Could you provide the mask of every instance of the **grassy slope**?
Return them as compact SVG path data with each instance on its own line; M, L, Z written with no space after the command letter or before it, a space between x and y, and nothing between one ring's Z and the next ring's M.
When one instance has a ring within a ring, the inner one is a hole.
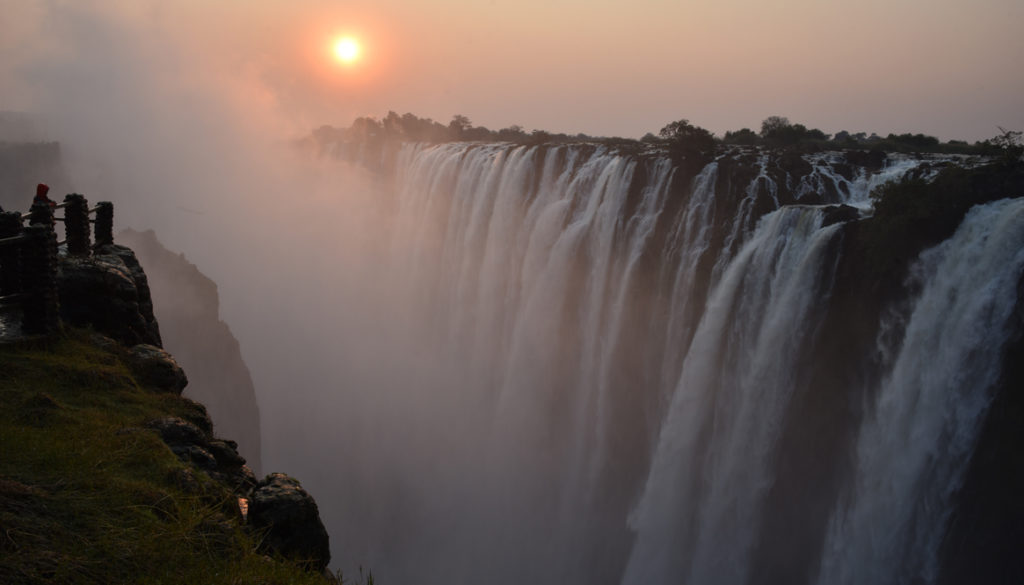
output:
M28 341L0 347L0 583L323 583L322 578L254 553L254 541L243 531L235 497L225 487L179 461L154 432L143 428L147 421L169 414L187 419L197 415L197 406L172 394L139 388L117 350L104 350L91 343L88 333L73 331L53 341ZM200 481L183 481L193 476Z

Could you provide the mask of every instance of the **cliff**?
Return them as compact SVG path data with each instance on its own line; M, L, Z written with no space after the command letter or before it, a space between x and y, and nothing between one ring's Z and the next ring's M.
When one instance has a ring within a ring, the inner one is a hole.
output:
M241 355L239 343L226 323L220 319L217 285L181 255L169 251L158 241L154 232L127 229L118 234L117 240L132 248L146 268L153 299L153 310L158 321L164 347L173 354L189 374L190 383L184 394L205 404L220 431L238 440L240 453L247 459L255 473L260 474L260 417L252 377Z
M911 155L864 151L812 152L765 148L722 148L715 161L695 169L655 153L616 153L603 146L453 143L433 146L406 143L390 165L373 165L399 212L395 225L438 226L434 232L390 235L415 253L388 259L412 273L398 288L415 291L409 300L439 314L437 329L461 363L450 366L501 408L459 414L487 422L486 447L463 455L489 461L497 453L523 453L503 460L490 494L486 479L474 481L473 497L486 503L459 509L464 532L479 533L502 521L511 546L497 553L482 545L465 556L501 558L492 565L462 567L479 579L497 566L530 566L534 582L849 583L873 582L1020 583L1024 567L1013 549L1021 534L1021 331L1024 168L1018 158ZM423 539L390 556L422 571L417 552L435 541ZM494 394L465 367L478 362L499 373ZM466 466L435 491L456 490L466 475L477 479L478 469ZM453 559L474 543L454 540L437 558ZM461 408L471 401L452 393Z
M62 260L60 280L64 333L50 338L23 339L0 346L0 501L0 583L127 583L192 582L215 583L262 582L321 583L329 557L326 535L315 503L296 480L276 473L258 482L234 442L217 435L204 405L180 395L189 380L173 357L159 347L159 328L151 312L145 275L130 249L117 246L102 248L93 259Z

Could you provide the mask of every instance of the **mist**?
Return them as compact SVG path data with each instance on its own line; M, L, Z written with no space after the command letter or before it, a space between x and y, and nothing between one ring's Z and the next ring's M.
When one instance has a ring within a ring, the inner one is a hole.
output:
M112 200L116 208L115 226L154 230L166 247L184 254L219 285L222 316L241 341L243 355L253 374L263 415L264 469L295 474L320 501L326 518L332 518L334 495L349 464L330 429L352 427L362 406L351 394L358 382L360 393L385 393L374 381L350 379L346 362L397 360L374 345L372 332L381 313L372 267L383 231L368 177L336 163L321 164L297 153L291 141L308 133L312 126L283 112L277 92L251 63L235 62L220 49L231 43L212 25L208 37L181 18L190 15L155 3L49 3L5 3L1 109L29 112L37 140L59 140L70 183L53 185L55 193L81 192L92 200ZM345 543L338 519L327 521L337 543ZM340 547L335 557L356 565L362 561Z
M583 56L595 46L555 37L527 45L509 44L510 28L490 47L483 28L465 38L517 62L454 61L467 46L422 41L445 36L438 14L418 5L402 12L391 2L378 14L357 3L307 2L285 12L269 3L97 1L4 2L0 34L0 111L28 112L36 140L59 141L68 176L53 182L54 193L76 192L115 203L115 228L149 229L218 284L222 317L234 331L255 383L262 420L262 469L295 475L317 500L332 542L333 566L350 574L363 565L385 583L615 582L623 573L641 583L649 566L662 577L687 568L664 550L696 535L662 521L662 509L708 527L693 574L715 574L726 551L744 535L746 568L754 565L759 540L747 516L731 518L731 501L703 502L740 485L742 513L758 515L771 465L746 466L745 446L757 443L771 460L780 422L701 427L719 416L716 391L737 402L746 416L785 419L806 381L791 374L813 341L790 331L815 331L819 311L808 308L822 281L831 284L833 234L816 211L797 207L771 216L763 242L795 242L757 250L743 246L771 205L757 193L770 179L733 187L750 199L712 205L719 168L714 161L680 187L668 159L639 161L600 150L499 145L403 146L394 181L337 158L312 158L294 143L322 124L346 125L357 115L409 110L442 121L459 111L495 128L518 122L563 131L608 132L585 123L614 118L615 110L643 110L641 135L703 103L716 131L756 125L769 108L802 106L832 131L871 117L866 111L846 120L836 114L853 100L838 84L818 96L806 91L810 77L783 72L756 92L742 75L703 77L704 62L688 60L694 80L643 102L645 91L599 93L641 58L621 51L605 60ZM340 77L316 56L321 36L360 25L381 49L377 69ZM703 470L721 487L682 501L675 489ZM770 410L746 400L751 380L785 389ZM750 330L765 332L722 360L704 358ZM485 9L445 5L457 27L471 27ZM716 278L722 286L711 325L699 318ZM732 44L721 52L741 61L740 75L764 68ZM399 65L399 38L419 38L418 55ZM776 299L750 280L797 283ZM639 87L666 78L665 70L636 68ZM902 113L918 107L920 94L904 90L895 100ZM978 118L942 127L984 137ZM706 444L728 456L720 471L699 447ZM763 271L756 280L730 264L734 256ZM735 298L740 313L771 318L741 322L727 310ZM531 65L546 48L554 67L540 71ZM597 28L614 33L617 20L605 10ZM756 366L735 374L717 361L746 362ZM510 20L528 28L545 24L521 14ZM636 533L640 544L631 573L625 573ZM574 99L574 84L601 99ZM565 3L552 10L569 19L577 9ZM787 362L772 352L792 339ZM897 111L875 119L906 124ZM895 125L878 131L932 131ZM529 86L522 99L510 95L515 86ZM783 56L805 51L784 42ZM942 112L916 119L937 124ZM700 356L686 357L693 337Z
M234 331L254 379L262 420L262 469L295 475L317 499L332 541L334 565L351 575L362 565L394 583L426 570L444 579L441 548L405 556L393 567L389 549L430 542L433 532L444 532L465 504L465 477L473 472L465 437L482 436L481 421L457 401L467 397L456 368L417 335L412 320L431 310L416 302L406 268L386 265L385 255L410 256L394 234L417 227L393 225L393 204L364 169L333 160L317 161L293 145L316 125L295 110L273 60L243 53L250 44L239 33L246 23L199 27L187 17L205 14L191 5L182 11L154 3L19 3L4 24L3 53L17 57L3 65L3 109L29 112L35 140L59 140L69 179L53 185L55 193L81 192L92 200L112 200L115 205L115 228L153 229L168 249L181 252L219 285L222 317ZM458 548L453 540L441 547L449 554Z

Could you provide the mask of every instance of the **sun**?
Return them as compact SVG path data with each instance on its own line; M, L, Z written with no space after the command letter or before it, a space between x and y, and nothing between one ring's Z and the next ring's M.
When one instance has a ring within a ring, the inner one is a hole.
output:
M351 64L356 62L360 55L361 49L357 40L351 37L343 37L334 42L333 48L333 52L336 59L342 63L347 64Z

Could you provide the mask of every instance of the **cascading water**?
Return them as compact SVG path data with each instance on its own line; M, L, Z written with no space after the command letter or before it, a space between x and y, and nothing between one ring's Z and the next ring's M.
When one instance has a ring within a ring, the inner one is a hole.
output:
M624 583L676 582L699 583L745 583L760 502L772 478L768 467L797 370L795 360L813 331L814 306L829 294L831 264L824 252L839 226L821 227L821 213L814 208L788 207L769 214L736 257L711 295L691 347L661 432L652 468L642 499L630 523L638 534Z
M725 155L686 177L665 158L624 156L597 146L518 146L506 144L405 145L382 168L393 169L388 249L382 255L388 290L381 321L392 337L381 343L406 361L422 364L409 388L367 400L348 440L359 443L373 427L395 429L359 471L361 488L345 485L346 531L359 535L336 544L336 558L355 553L380 576L394 582L583 583L757 583L762 540L775 537L762 527L784 442L799 397L811 392L846 392L843 388L810 389L806 370L817 341L836 332L822 330L844 241L844 225L828 218L836 203L869 208L869 186L913 170L920 161L899 159L875 170L847 169L837 156L808 156L809 176L782 171L770 156ZM912 399L901 394L923 367L902 356L931 335L914 313L902 352L863 429L849 431L861 442L856 484L836 507L822 562L812 550L806 563L822 566L821 583L861 582L844 571L871 558L876 514L870 491L893 462L870 459L904 419L886 420L886 403ZM921 482L956 489L955 471L890 486L905 501L916 500ZM945 445L958 445L948 466L970 455L970 443L960 427L937 431ZM935 515L932 527L898 537L913 548L941 533L942 517ZM976 228L943 245L949 250L970 250L987 237ZM938 270L950 280L976 277L953 265ZM388 370L361 374L408 384L408 380ZM879 563L877 583L903 570ZM802 567L792 582L810 582L809 569ZM975 424L982 408L957 414ZM927 576L927 554L911 571ZM946 261L948 252L931 252L931 265ZM1015 295L994 293L1012 308ZM980 225L975 211L963 225ZM996 373L998 362L977 366ZM992 310L993 325L1006 316Z
M1011 333L1005 326L1015 308L1018 282L1024 272L1024 199L1012 199L974 208L951 239L923 254L915 270L924 287L912 313L892 370L879 391L870 415L860 431L857 447L857 471L846 506L838 509L833 518L819 580L820 585L866 583L887 584L934 583L940 566L937 557L953 494L958 489L978 435L980 421L992 397L991 389L998 379L1003 346Z

